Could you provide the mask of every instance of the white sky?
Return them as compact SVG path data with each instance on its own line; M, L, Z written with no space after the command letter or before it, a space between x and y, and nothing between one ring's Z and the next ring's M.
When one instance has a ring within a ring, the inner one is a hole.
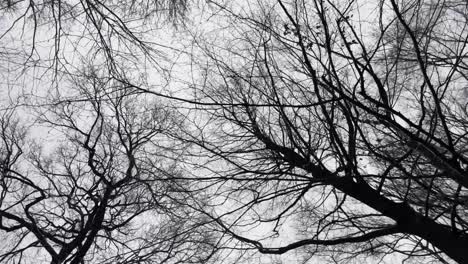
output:
M153 42L153 46L159 53L155 63L146 60L141 56L121 63L127 67L126 73L135 76L141 75L149 87L157 91L185 98L192 96L188 92L191 83L199 80L198 66L191 64L191 60L201 60L201 53L193 49L193 37L204 37L222 45L236 33L227 20L222 21L221 17L216 14L210 14L215 9L203 4L201 8L192 8L188 22L189 32L182 28L176 30L167 25L154 25L144 29L149 31L142 36L146 40ZM27 94L26 98L22 97L26 102L47 100L56 90L50 88L58 87L58 91L63 96L67 96L66 80L56 77L53 67L54 63L51 59L54 55L52 48L54 29L46 25L46 21L41 21L38 29L36 39L36 51L26 65L22 63L29 52L32 39L32 32L31 23L27 22L23 28L23 22L18 22L17 26L0 39L0 104L2 108L7 107L16 102L17 96ZM77 36L68 36L63 38L60 51L61 57L67 64L63 66L57 66L58 71L72 71L80 68L83 60L91 61L96 58L89 53L92 43L89 39L79 37L83 29L80 25L72 25L67 29L69 33L77 33ZM57 134L39 125L34 124L31 133L33 137L49 142L54 142ZM13 21L14 16L5 16L0 18L0 36ZM279 241L279 245L284 245L288 239L293 240L294 236L292 226L284 225L284 240ZM375 7L361 7L359 15L361 19L367 21ZM19 112L24 120L32 120L35 113L19 109ZM291 263L291 258L299 258L293 252L277 258L286 258L285 263ZM270 257L260 257L259 263L271 263ZM10 52L16 49L20 54L4 55L2 51ZM248 8L249 1L245 1L238 6ZM261 232L267 228L265 225L255 232ZM393 257L389 257L388 263L396 262ZM132 26L138 27L139 21L135 21ZM174 103L176 105L186 106L186 104ZM255 237L256 233L250 233L251 237ZM367 5L370 1L361 1ZM170 68L169 72L161 70ZM318 263L312 260L308 263ZM21 41L17 36L21 34ZM194 54L200 58L193 58Z

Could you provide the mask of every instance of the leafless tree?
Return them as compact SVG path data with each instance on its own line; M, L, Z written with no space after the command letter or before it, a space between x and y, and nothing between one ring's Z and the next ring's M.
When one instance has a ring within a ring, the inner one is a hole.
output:
M215 238L205 226L208 218L197 213L188 206L193 196L181 166L182 160L175 141L171 139L171 134L183 121L175 112L159 101L145 99L144 95L134 93L122 87L111 78L99 77L96 69L89 69L72 79L64 94L56 94L35 110L39 116L37 125L27 128L16 118L13 110L4 111L0 120L1 138L0 233L7 238L0 248L0 262L7 263L92 263L203 263L214 253ZM47 130L50 136L41 135L34 140L27 135Z
M305 258L321 255L331 261L346 262L358 256L381 258L394 253L406 255L408 260L448 262L452 260L462 263L468 262L466 251L468 244L468 164L467 149L468 121L467 81L468 7L466 1L451 0L435 1L412 0L350 1L316 0L272 1L258 1L240 4L213 1L218 30L197 40L202 53L196 57L199 66L200 85L193 85L198 101L207 104L196 109L205 117L194 120L186 139L205 151L206 161L203 166L208 172L204 180L213 184L210 215L223 232L236 240L231 247L241 249L250 248L265 254L282 254L300 249ZM224 40L216 35L229 32Z
M0 250L1 261L20 262L37 250L37 257L55 263L107 262L111 263L202 262L211 257L214 249L254 250L264 254L278 255L300 250L305 262L315 255L335 262L348 262L353 258L372 256L377 261L395 253L417 260L466 263L468 188L466 151L468 128L467 74L468 10L466 0L349 0L209 1L206 27L195 33L192 69L199 68L191 77L200 81L189 86L194 98L178 97L163 93L148 84L148 73L157 68L166 70L159 60L163 55L154 40L156 12L166 11L175 22L187 8L187 1L59 1L2 1L0 5L4 23L0 27L0 69L2 90L54 83L57 90L41 89L47 99L32 107L39 118L31 126L15 117L19 108L1 109L0 167L1 171L0 228L10 242ZM48 128L54 140L33 140L31 134L37 124ZM151 96L185 102L178 111ZM84 72L79 69L88 63L95 65ZM25 69L35 69L32 77L25 74ZM216 222L217 234L207 227Z

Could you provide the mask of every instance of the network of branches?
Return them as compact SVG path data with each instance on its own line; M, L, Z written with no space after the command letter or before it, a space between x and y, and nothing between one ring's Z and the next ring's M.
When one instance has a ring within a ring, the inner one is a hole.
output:
M468 263L468 219L468 3L463 0L257 0L253 1L119 0L81 0L19 1L9 0L0 2L0 94L0 234L6 242L0 245L0 263L249 263L260 262L297 263Z

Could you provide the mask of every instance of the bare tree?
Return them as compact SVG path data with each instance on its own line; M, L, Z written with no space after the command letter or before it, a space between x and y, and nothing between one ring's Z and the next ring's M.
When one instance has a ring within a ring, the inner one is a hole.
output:
M197 99L211 106L197 109L206 116L194 123L185 139L198 145L209 159L203 166L211 172L204 179L214 185L210 214L223 232L238 241L230 246L240 249L251 248L265 254L282 254L295 250L302 250L305 259L312 256L325 256L331 261L347 261L358 256L384 257L389 254L402 253L410 259L467 262L468 230L468 176L467 137L468 133L467 86L468 7L465 1L449 0L445 1L395 0L381 1L279 0L275 1L257 1L248 5L213 3L220 28L216 33L229 31L231 35L222 40L207 35L196 42L207 59L197 58L202 79L195 87Z
M133 94L120 86L110 78L99 77L96 70L91 69L73 78L65 95L57 95L39 108L39 124L54 137L48 140L43 136L38 140L28 140L28 131L14 116L14 111L6 111L0 120L1 128L1 141L0 231L9 237L0 249L0 263L31 263L33 255L36 250L35 262L49 261L54 263L204 263L213 253L214 237L204 225L208 222L188 206L193 196L183 170L179 165L182 161L175 141L171 139L171 134L183 122L176 112L165 106L161 101L145 100L144 95ZM29 134L40 131L40 126L31 126Z
M6 23L0 26L0 51L2 86L36 87L45 82L63 88L63 75L72 79L72 88L44 90L49 99L35 109L40 115L40 124L52 128L54 139L49 142L32 140L12 109L2 110L0 157L1 174L0 228L9 238L0 255L2 261L20 262L37 250L37 256L53 263L107 262L111 263L202 262L211 257L215 248L239 249L243 254L247 248L275 256L301 249L304 261L313 256L322 256L336 262L346 262L358 256L384 257L395 252L407 255L408 259L467 262L464 250L468 244L467 197L467 75L468 11L466 1L394 0L368 1L309 0L245 1L240 2L210 1L209 30L193 33L198 49L193 55L200 70L190 77L201 77L199 84L190 83L195 98L177 97L162 93L149 84L148 72L161 66L159 59L163 57L154 39L156 12L169 10L169 17L176 18L186 10L187 1L2 1L0 10ZM160 101L147 101L151 94L192 104L181 107L179 114ZM39 71L20 82L18 78L29 68ZM84 62L102 70L77 71ZM215 235L206 225L213 222L220 232ZM182 169L182 165L194 169L190 172Z

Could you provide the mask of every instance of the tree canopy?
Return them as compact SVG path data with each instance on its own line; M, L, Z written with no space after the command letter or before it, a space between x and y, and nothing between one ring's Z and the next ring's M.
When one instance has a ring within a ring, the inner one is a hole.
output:
M0 26L2 90L0 161L0 231L8 243L0 247L0 263L29 263L32 257L52 263L229 263L263 261L351 263L355 262L382 263L409 262L466 263L468 243L468 52L468 3L460 0L422 0L338 1L330 0L220 1L6 1L0 7L6 26Z

